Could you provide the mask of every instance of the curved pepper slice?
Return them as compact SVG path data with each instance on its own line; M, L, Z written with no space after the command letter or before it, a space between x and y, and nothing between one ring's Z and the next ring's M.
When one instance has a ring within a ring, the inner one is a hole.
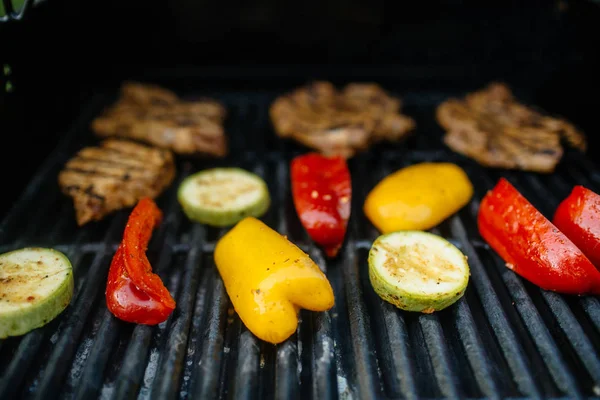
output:
M569 239L575 243L597 268L600 268L600 195L580 185L576 185L573 189L569 196L562 201L557 208L554 215L553 222Z
M162 213L151 198L143 198L138 203L130 215L120 244L112 260L105 294L108 308L116 317L129 322L151 325L155 325L167 319L175 307L176 303L158 275L154 274L146 255L147 246L154 229L162 220Z
M345 159L338 156L327 157L316 153L310 153L293 158L291 165L291 181L294 204L302 224L311 238L323 248L328 257L335 257L343 243L350 214L351 198L351 178Z
M485 195L481 202L478 214L478 227L481 235L506 263L507 267L524 278L544 289L569 294L600 294L600 273L578 247L547 219L505 179L501 178L495 187Z
M334 297L332 288L327 278L309 256L283 236L255 218L248 217L241 221L218 241L214 254L214 260L233 305L241 320L252 333L262 340L275 344L282 342L288 338L296 331L298 320L297 315L300 308L316 311L326 311L334 306Z

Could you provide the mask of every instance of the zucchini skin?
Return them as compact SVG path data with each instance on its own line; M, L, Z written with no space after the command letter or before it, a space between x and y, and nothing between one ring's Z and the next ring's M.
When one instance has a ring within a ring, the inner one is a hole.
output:
M369 268L369 276L371 284L376 293L384 300L403 310L414 312L431 313L445 309L460 299L466 291L466 287L458 292L449 292L436 295L419 296L411 293L407 293L399 287L390 284L382 278L373 268Z
M0 313L0 339L4 339L12 336L20 336L49 323L65 310L70 303L73 296L74 288L74 281L72 265L70 261L66 255L56 250L47 248L28 247L22 249L14 250L0 255L0 259L7 257L16 252L33 251L31 252L39 251L50 252L57 257L61 258L64 263L69 267L68 276L56 290L51 295L35 304L26 310L16 310L6 313Z
M375 264L375 260L376 254L371 250L368 257L369 273L369 278L371 285L378 296L384 300L405 311L426 313L427 314L443 310L458 301L464 294L468 285L470 275L466 273L464 281L460 283L458 290L431 294L421 295L409 292L400 287L389 282L381 276ZM399 232L394 232L382 235L374 241L372 248L376 246L379 242L384 241L389 235L393 235ZM430 233L416 230L419 234L434 235ZM410 234L412 231L402 231L401 234Z

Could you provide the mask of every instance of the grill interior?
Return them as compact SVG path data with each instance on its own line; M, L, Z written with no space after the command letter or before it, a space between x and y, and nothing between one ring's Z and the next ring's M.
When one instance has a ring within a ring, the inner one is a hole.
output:
M36 175L0 227L2 252L26 246L51 246L67 253L75 268L75 294L69 307L51 323L22 337L0 340L0 398L195 398L199 399L250 398L322 398L580 398L600 396L600 305L597 298L566 296L540 290L504 267L503 262L480 238L475 222L479 199L504 175L548 217L576 183L600 191L600 170L592 160L567 152L556 173L545 176L527 173L484 169L473 162L448 150L441 141L442 131L434 119L435 105L454 93L427 91L398 93L404 100L404 112L417 120L417 132L403 144L381 144L349 161L353 182L353 207L346 243L337 260L326 260L306 235L294 211L289 184L289 160L305 150L288 141L276 139L268 118L268 106L278 93L248 92L197 93L216 97L228 105L229 115L226 127L232 152L225 160L179 159L177 180L157 201L166 218L152 236L148 253L150 261L176 299L177 307L167 322L155 327L128 324L115 319L105 306L104 291L108 268L130 210L123 210L99 222L77 229L71 200L61 195L57 183L58 170L80 147L98 142L88 127L91 119L116 97L116 93L96 93ZM268 184L274 202L263 220L309 253L327 273L336 295L336 306L328 313L303 312L297 333L278 347L259 341L243 326L230 304L211 257L216 240L227 231L188 222L176 200L176 189L183 176L212 166L238 166L262 175ZM366 259L371 244L378 234L360 209L367 193L379 180L396 169L419 161L454 161L466 170L476 189L473 202L432 231L452 240L468 257L472 275L465 296L452 307L430 316L403 312L380 300L369 284Z

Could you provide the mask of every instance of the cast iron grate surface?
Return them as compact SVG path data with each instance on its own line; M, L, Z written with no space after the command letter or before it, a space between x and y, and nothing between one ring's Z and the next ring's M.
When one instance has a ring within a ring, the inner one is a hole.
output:
M339 258L327 261L309 240L296 216L290 195L288 167L291 158L305 150L292 143L276 139L268 119L268 107L276 93L228 92L211 94L225 102L230 112L226 128L231 141L231 155L225 160L178 159L178 178L157 201L166 218L153 235L148 252L149 258L177 301L177 308L166 322L154 327L124 323L114 318L105 306L104 293L107 271L130 210L122 210L100 222L76 228L71 201L59 193L57 172L80 147L98 142L88 129L90 120L114 98L114 93L100 94L90 101L57 148L49 156L0 227L1 251L28 246L51 246L65 252L73 263L76 282L74 297L69 307L51 323L26 335L0 341L0 398L139 399L311 398L588 398L600 396L600 305L597 298L564 296L540 290L504 267L501 259L481 241L475 222L479 199L504 175L548 217L576 183L600 190L600 173L593 161L568 152L555 174L545 176L519 172L487 170L445 148L440 139L442 132L433 118L435 106L451 93L419 92L402 93L406 113L417 119L417 133L403 144L383 144L349 161L353 180L353 209L346 242ZM241 166L266 178L274 202L263 220L306 250L327 274L335 291L336 305L329 313L302 312L297 333L278 347L260 342L245 328L233 310L211 257L216 240L227 231L188 222L176 201L176 188L183 177L200 169L220 165ZM417 161L454 161L466 169L477 191L470 204L432 231L450 239L468 256L472 274L465 296L452 307L430 316L403 312L380 300L370 286L365 259L377 232L360 210L367 192L386 174Z

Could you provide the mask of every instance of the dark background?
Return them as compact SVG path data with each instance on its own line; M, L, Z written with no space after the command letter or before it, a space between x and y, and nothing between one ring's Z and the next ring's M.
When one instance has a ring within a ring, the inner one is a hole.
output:
M591 141L590 154L597 154L596 124L600 37L600 3L592 1L426 1L412 2L390 1L290 1L272 0L250 1L104 1L47 0L34 7L23 20L0 24L0 64L10 64L10 75L0 77L2 88L9 79L13 89L11 93L0 92L0 115L4 141L1 169L8 183L2 191L1 211L5 212L78 113L87 98L100 88L117 87L123 79L148 79L183 91L195 88L273 90L288 89L309 79L330 79L338 84L353 80L374 80L394 90L475 88L495 79L500 79L530 94L530 100L543 109L567 117L587 133Z

